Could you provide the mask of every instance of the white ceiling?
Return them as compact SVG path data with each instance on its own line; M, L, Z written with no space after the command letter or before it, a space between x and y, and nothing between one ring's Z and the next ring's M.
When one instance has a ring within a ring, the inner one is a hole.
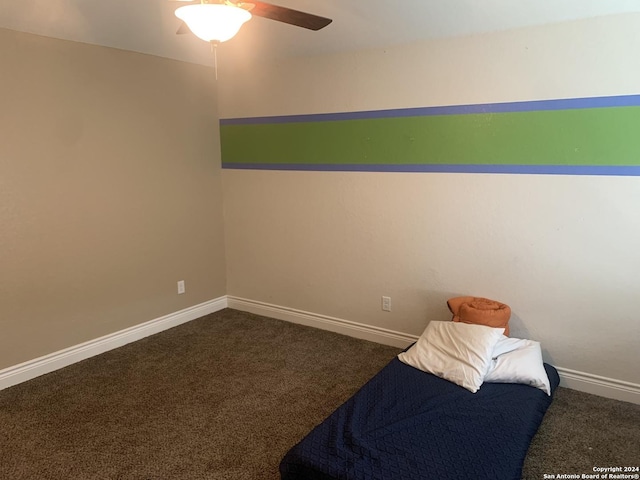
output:
M256 58L275 58L280 56L305 55L383 47L434 38L465 35L607 15L640 11L640 0L402 0L272 0L276 4L332 18L333 23L321 31L315 32L257 17L245 24L237 36L221 46L219 52L226 57L241 53ZM211 64L210 47L190 34L177 36L175 32L180 22L172 13L180 4L163 0L0 0L0 27L70 40L113 47L198 63Z

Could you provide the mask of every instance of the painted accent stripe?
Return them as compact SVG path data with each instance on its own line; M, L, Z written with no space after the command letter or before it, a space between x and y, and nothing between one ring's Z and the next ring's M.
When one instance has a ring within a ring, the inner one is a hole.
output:
M469 114L477 114L519 112L567 110L582 109L635 106L640 106L640 95L623 95L621 96L591 97L494 103L408 108L366 111L313 114L235 118L220 119L220 125L249 125L336 121L424 116L435 116Z
M552 175L582 175L605 176L640 176L640 166L582 166L560 165L457 165L450 164L446 165L427 164L411 165L392 164L382 165L360 164L328 164L242 163L228 163L222 162L222 169L250 170L293 171L357 172L419 173L454 173L517 174Z
M617 96L436 107L360 112L221 120L220 132L223 168L277 170L459 173L639 176L640 158L640 95Z
M220 127L222 158L224 163L379 165L505 165L640 166L640 106L546 111L516 112L353 120L345 121L247 125L228 125Z

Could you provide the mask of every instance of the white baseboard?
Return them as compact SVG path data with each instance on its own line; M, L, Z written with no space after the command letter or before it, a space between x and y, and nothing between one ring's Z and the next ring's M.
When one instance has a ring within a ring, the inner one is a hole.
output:
M132 327L71 347L7 368L0 371L0 390L7 388L83 360L130 343L223 309L227 307L227 297L224 296Z
M235 309L338 333L387 345L404 348L417 340L417 336L332 317L232 296L227 296L228 307ZM580 391L618 400L640 404L640 385L615 379L593 375L556 366L561 379L561 386Z
M417 336L373 326L304 311L232 296L228 296L228 307L242 311L261 315L334 332L357 338L397 347L404 348L417 340Z
M640 385L633 383L573 370L557 367L561 380L561 386L580 391L618 400L640 404Z
M405 348L417 340L418 336L323 315L232 296L224 296L87 342L1 370L0 371L0 390L34 378L91 357L218 311L227 307L325 330L400 348ZM584 392L623 401L640 404L640 385L632 383L559 367L556 367L559 373L562 386Z

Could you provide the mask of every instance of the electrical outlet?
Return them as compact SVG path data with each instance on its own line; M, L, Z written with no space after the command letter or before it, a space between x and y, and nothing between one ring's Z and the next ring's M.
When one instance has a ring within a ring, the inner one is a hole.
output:
M382 296L382 310L390 312L391 310L391 298L387 296Z
M185 281L183 280L177 282L177 290L178 294L184 294L186 290L185 285Z

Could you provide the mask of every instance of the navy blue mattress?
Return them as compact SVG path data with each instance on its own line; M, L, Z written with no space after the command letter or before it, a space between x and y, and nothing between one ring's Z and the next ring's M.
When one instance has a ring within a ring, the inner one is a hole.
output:
M524 460L530 443L552 399L542 391L527 385L486 383L474 394L459 386L404 364L395 358L355 394L288 452L280 463L281 480L325 480L329 479L360 480L463 479L520 480ZM551 366L544 364L554 392L559 382L558 372Z

